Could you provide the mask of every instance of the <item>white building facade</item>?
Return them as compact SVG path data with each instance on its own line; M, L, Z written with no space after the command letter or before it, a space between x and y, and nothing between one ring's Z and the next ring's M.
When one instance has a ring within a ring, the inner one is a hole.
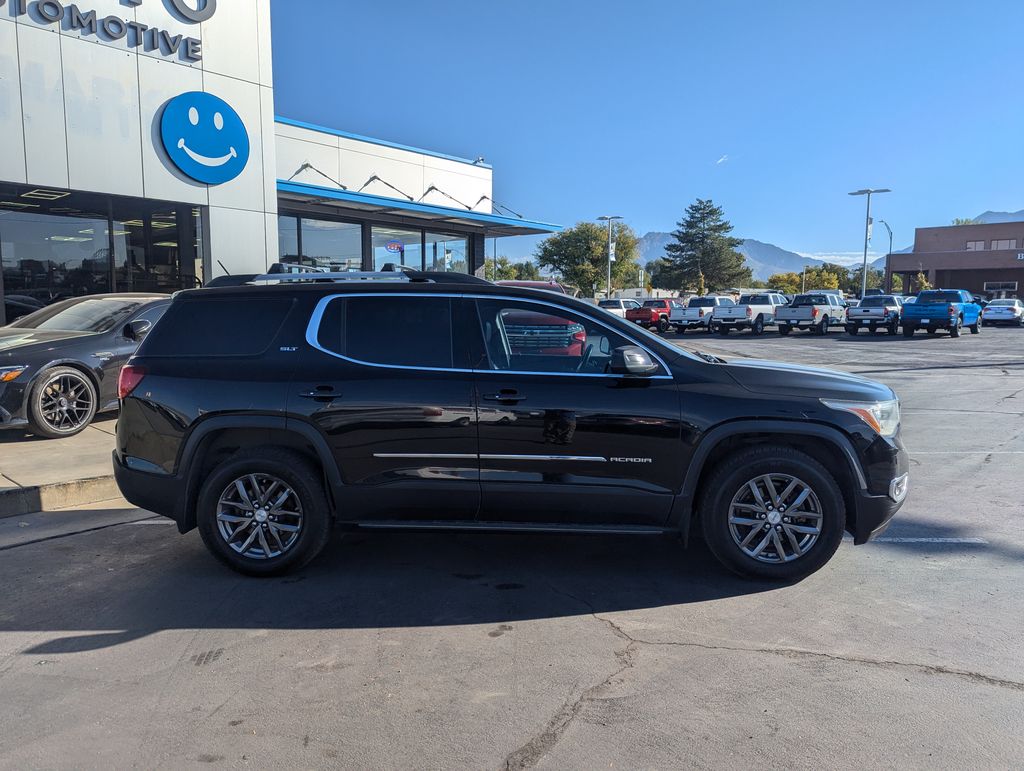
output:
M275 116L269 0L0 0L0 295L44 304L68 297L111 291L167 292L197 286L215 275L264 272L274 261L298 262L342 269L378 269L389 262L423 269L477 271L483 263L484 238L556 231L558 226L529 221L496 207L492 199L492 169L480 160L462 159Z

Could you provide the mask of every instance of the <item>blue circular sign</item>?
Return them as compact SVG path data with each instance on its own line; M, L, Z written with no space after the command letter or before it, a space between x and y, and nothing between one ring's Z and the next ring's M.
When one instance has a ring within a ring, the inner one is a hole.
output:
M186 92L173 98L165 105L160 124L162 141L167 155L177 168L194 180L211 185L225 183L237 177L246 166L250 152L249 138L243 122L235 110L222 99L207 92Z
M397 240L391 240L385 243L385 247L386 251L393 253L398 253L404 251L404 246L402 242Z

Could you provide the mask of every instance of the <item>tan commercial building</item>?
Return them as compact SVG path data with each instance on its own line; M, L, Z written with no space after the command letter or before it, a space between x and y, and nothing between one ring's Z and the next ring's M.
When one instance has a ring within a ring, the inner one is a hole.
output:
M905 293L919 290L915 280L918 272L923 272L932 286L937 288L964 289L987 298L1024 296L1024 237L1024 222L1009 222L920 228L916 229L913 252L893 254L889 257L886 274L887 286L891 275L901 276Z

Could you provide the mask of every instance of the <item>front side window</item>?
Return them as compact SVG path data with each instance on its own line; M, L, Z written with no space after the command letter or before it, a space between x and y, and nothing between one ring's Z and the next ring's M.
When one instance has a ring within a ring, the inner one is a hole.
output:
M324 311L318 331L317 341L322 349L358 362L381 365L447 369L453 367L453 345L451 299L441 297L411 296L368 296L338 297L330 301Z
M497 299L476 301L490 369L503 371L599 375L608 373L612 350L635 343L611 329L588 318L564 309L540 304Z

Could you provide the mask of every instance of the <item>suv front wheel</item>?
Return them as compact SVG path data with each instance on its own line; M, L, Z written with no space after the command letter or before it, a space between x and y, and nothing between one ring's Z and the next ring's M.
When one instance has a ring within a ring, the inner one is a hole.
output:
M317 556L324 548L330 535L331 518L320 474L300 455L286 450L259 448L239 451L216 467L203 484L198 500L197 522L204 544L221 561L237 571L254 576L270 576L303 566Z
M835 553L843 536L845 517L844 498L834 478L823 465L805 453L783 446L769 446L737 452L723 460L705 488L700 507L703 534L710 550L727 568L747 577L785 581L800 579L820 569Z

